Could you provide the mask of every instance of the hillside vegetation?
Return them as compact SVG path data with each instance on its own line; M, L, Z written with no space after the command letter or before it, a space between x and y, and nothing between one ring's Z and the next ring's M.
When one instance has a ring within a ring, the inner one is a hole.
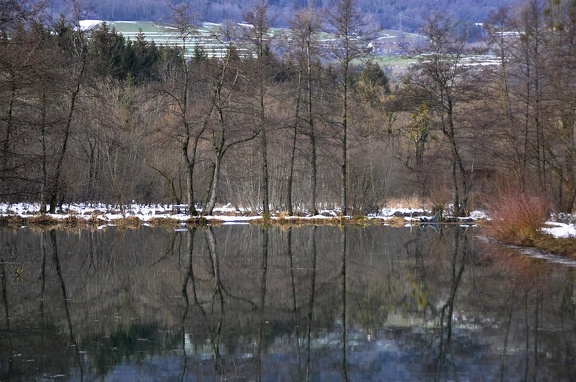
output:
M368 16L381 28L415 31L421 26L427 16L434 13L440 13L448 16L453 19L469 23L483 22L488 16L489 12L494 11L499 7L511 5L518 1L512 0L391 0L382 1L358 0L357 4L359 11ZM165 0L89 0L85 2L87 11L83 14L83 18L92 18L112 21L121 20L144 21L167 21L170 17L170 10L168 4L178 4L182 1L171 0L169 3ZM243 20L245 14L254 4L253 0L246 1L218 0L191 0L186 2L198 16L200 20L214 22L230 19L238 22ZM269 0L271 21L274 26L288 26L291 18L297 10L305 7L309 4L319 8L331 8L331 1L327 0L306 1L302 0ZM62 12L66 10L66 5L63 1L54 11Z

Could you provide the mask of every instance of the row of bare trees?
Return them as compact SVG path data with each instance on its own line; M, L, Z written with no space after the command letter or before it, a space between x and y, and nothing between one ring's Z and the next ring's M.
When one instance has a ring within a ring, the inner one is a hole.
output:
M191 214L210 214L218 203L230 203L269 214L271 210L316 213L323 208L338 208L344 214L373 212L393 197L417 196L427 198L437 209L452 205L454 215L464 215L499 183L512 183L522 191L546 194L559 210L571 210L576 197L574 79L574 5L561 1L531 0L522 8L496 12L486 24L486 42L471 47L461 25L441 16L430 17L421 32L427 38L404 75L393 82L378 64L363 60L365 23L355 0L336 0L328 12L306 6L294 13L290 30L278 35L271 33L268 4L259 0L244 16L252 27L232 27L227 23L215 34L226 45L217 57L212 57L196 42L197 20L187 5L172 7L172 22L180 45L168 48L157 47L142 34L131 42L104 24L90 32L79 29L72 20L46 21L42 12L19 2L8 2L3 12L0 41L0 195L3 201L41 201L43 210L55 212L60 203L74 201L104 202L123 206L131 202L189 204ZM488 51L496 60L479 59L478 53ZM183 55L193 46L193 57Z
M472 197L490 197L497 187L512 187L519 192L535 193L547 197L557 210L572 211L576 196L574 181L575 158L574 123L574 39L576 23L574 2L563 1L530 0L520 7L495 11L485 25L486 40L484 45L473 47L467 44L466 34L459 34L457 25L440 15L429 19L422 31L427 41L416 62L407 72L396 99L408 100L412 113L408 127L408 138L414 143L413 160L407 161L411 167L420 168L427 185L435 186L427 175L446 177L445 184L450 186L451 196L440 199L440 207L450 198L456 215L462 215L469 211ZM475 52L491 55L493 61L479 60L474 56ZM434 166L444 169L441 174L433 170ZM430 150L442 150L435 156Z

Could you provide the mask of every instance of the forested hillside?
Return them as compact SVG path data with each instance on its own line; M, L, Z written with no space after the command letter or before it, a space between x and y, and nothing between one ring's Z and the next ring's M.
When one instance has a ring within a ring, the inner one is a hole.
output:
M46 10L27 8L19 1L3 2L0 33L0 201L40 201L50 212L66 201L92 201L123 205L127 203L189 203L191 212L210 213L217 203L229 203L263 212L314 213L323 208L335 208L346 214L370 213L385 205L391 198L418 197L432 207L464 216L471 208L486 204L496 191L545 195L556 210L571 211L576 197L576 50L573 38L576 27L576 4L571 1L528 0L522 7L492 13L484 33L485 41L469 46L460 23L438 13L424 22L422 30L424 44L410 54L415 62L400 79L390 79L386 68L372 61L359 31L365 19L359 3L352 0L336 0L328 13L310 7L295 12L290 20L291 29L280 35L270 34L270 7L263 0L243 14L250 27L227 23L215 30L216 38L228 44L222 57L211 57L193 38L197 30L191 8L184 5L172 8L171 23L180 45L161 48L148 41L143 33L131 41L105 25L89 31L78 29L73 18L47 22ZM190 43L196 48L190 60L182 54ZM491 61L482 60L482 53L491 53ZM272 43L283 49L269 49Z
M490 11L494 11L498 7L516 3L516 0L383 0L379 1L365 0L358 0L358 7L360 12L373 18L380 27L388 29L401 29L407 31L414 31L419 28L426 16L436 12L446 15L454 19L469 22L483 22ZM83 3L86 11L83 17L105 20L137 20L164 21L169 19L170 13L167 0L87 0ZM226 19L230 19L241 22L246 11L252 7L254 1L210 0L189 0L184 3L190 4L191 9L204 21L219 22ZM330 0L271 0L269 10L273 26L287 26L291 18L297 10L309 5L319 8L330 8ZM54 2L53 8L58 11L64 11L66 6L64 1ZM180 4L182 0L168 0L172 5Z

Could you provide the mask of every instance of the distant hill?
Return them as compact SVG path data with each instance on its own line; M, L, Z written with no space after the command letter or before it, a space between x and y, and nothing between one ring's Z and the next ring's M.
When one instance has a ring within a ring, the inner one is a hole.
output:
M373 17L374 21L382 28L409 31L417 30L425 18L432 13L439 12L454 19L472 23L484 21L489 13L502 6L506 6L519 2L517 0L358 0L359 7L362 12ZM169 7L167 2L179 3L183 0L84 0L85 10L83 15L85 19L91 18L107 20L160 21L166 21L169 17ZM188 0L202 21L219 22L226 19L241 21L245 13L251 6L253 2L249 0L244 1L230 0ZM275 26L285 26L296 9L305 6L310 3L317 7L328 7L332 1L324 0L269 0L270 12ZM65 12L64 7L71 2L56 2L52 1L55 13Z

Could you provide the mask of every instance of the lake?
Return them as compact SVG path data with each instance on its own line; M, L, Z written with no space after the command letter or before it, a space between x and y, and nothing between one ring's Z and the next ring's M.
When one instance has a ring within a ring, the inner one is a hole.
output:
M402 381L569 381L576 373L576 323L575 268L524 256L514 251L486 243L479 228L446 225L399 228L381 226L353 227L310 226L289 228L267 228L250 225L225 225L216 227L177 230L145 227L133 229L0 230L0 381L54 380L59 381Z

